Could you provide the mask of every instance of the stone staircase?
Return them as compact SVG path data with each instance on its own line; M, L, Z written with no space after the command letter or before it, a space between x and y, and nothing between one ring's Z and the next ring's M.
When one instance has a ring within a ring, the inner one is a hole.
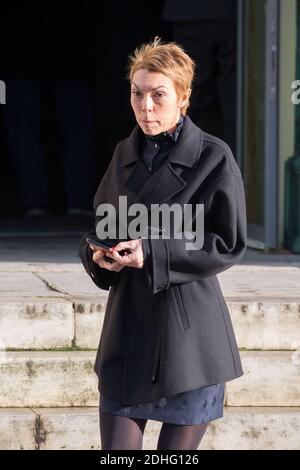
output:
M34 256L25 259L0 261L0 449L100 449L97 379L93 371L94 360L101 330L108 292L97 289L87 275L76 257L59 258L56 253L53 259L35 262ZM300 449L300 260L295 256L294 264L265 261L261 264L247 261L219 275L222 289L229 307L242 357L244 376L226 384L225 418L211 422L200 449ZM144 450L155 449L161 422L148 421L144 437Z

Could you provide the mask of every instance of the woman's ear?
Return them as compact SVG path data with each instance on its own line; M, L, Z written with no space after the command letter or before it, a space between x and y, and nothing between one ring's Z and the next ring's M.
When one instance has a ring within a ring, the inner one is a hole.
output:
M188 102L191 95L191 89L189 88L181 97L181 99L179 101L178 106L181 108L187 105Z

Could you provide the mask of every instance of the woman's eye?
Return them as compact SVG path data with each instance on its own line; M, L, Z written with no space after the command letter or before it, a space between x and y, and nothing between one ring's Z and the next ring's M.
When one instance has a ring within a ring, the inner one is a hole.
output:
M164 96L164 93L158 92L155 94L156 95L154 96L159 98Z
M132 94L137 97L140 97L141 95L141 93L137 91L132 91Z

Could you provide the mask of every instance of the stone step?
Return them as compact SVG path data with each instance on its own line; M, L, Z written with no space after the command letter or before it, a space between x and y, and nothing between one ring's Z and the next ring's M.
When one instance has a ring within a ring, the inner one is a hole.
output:
M40 297L45 296L51 297L64 294L70 297L85 295L96 296L102 292L92 281L85 271L82 265L78 263L73 263L71 271L69 265L62 262L60 264L50 263L43 265L36 263L30 263L24 272L18 263L12 262L4 265L0 261L0 296L5 295ZM250 300L273 300L284 299L290 301L299 301L300 269L300 263L299 267L293 266L289 267L283 266L257 265L237 265L219 274L218 277L225 297L229 299Z
M76 254L72 259L74 263L65 263L61 255L58 260L54 253L48 262L44 263L35 262L19 263L15 261L4 263L0 261L0 296L5 295L47 296L49 297L64 294L71 296L86 295L98 295L101 291L92 281L86 273L82 265L77 262L78 258ZM237 265L219 274L218 277L225 297L232 299L259 300L267 300L284 299L290 301L299 301L300 269L300 262L295 266L286 266L260 263L256 265ZM27 252L23 255L30 259Z
M97 387L97 377L93 370L95 351L55 352L49 351L41 352L8 352L2 356L0 363L0 407L26 407L97 406L99 399ZM226 405L233 406L300 406L300 355L299 351L289 352L280 352L249 351L241 353L244 373L239 379L227 382L226 389Z
M299 267L291 266L291 267L263 265L260 264L251 266L247 265L237 265L219 274L218 277L224 296L229 300L242 300L262 301L266 300L273 301L283 300L299 302L300 298L299 286L300 284L300 271Z
M1 349L9 348L14 349L41 349L45 348L50 349L71 347L74 339L74 315L72 302L66 300L62 298L53 299L45 297L43 298L22 298L18 299L4 298L0 298L0 343Z
M231 406L300 406L300 351L271 351L246 351L241 354L244 373L239 379L228 382L226 388L227 392L226 405Z
M98 402L97 377L93 370L95 352L74 351L68 352L44 351L36 352L8 352L2 356L0 363L0 407L26 407L37 406L46 407L69 406L97 406Z
M0 450L22 449L27 450L78 450L101 449L100 441L98 408L89 407L81 408L38 408L34 409L24 408L6 408L0 409ZM199 448L203 450L300 450L300 408L293 408L225 407L224 417L211 422ZM148 420L146 425L143 442L143 450L155 450L162 422Z
M32 350L73 348L88 349L97 349L104 317L107 295L103 294L94 299L81 298L75 301L67 297L45 297L35 298L21 297L17 298L5 297L0 297L0 350L6 349L19 350L25 349Z
M107 292L100 291L99 296L95 297L84 296L71 298L67 296L53 297L0 297L0 351L7 348L12 349L59 349L64 348L97 349L101 332L107 299ZM282 301L227 300L239 347L246 349L277 350L295 350L300 349L300 301Z
M274 301L227 301L237 341L239 348L249 349L272 350L300 350L300 302Z

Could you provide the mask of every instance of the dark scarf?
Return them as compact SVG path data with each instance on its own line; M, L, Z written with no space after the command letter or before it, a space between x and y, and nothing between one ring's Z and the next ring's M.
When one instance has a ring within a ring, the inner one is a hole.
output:
M149 170L150 171L156 171L165 161L169 155L172 147L176 142L178 138L184 122L184 116L181 115L176 125L176 129L172 132L166 131L162 132L159 134L152 136L144 134L142 145L142 157L144 162Z

